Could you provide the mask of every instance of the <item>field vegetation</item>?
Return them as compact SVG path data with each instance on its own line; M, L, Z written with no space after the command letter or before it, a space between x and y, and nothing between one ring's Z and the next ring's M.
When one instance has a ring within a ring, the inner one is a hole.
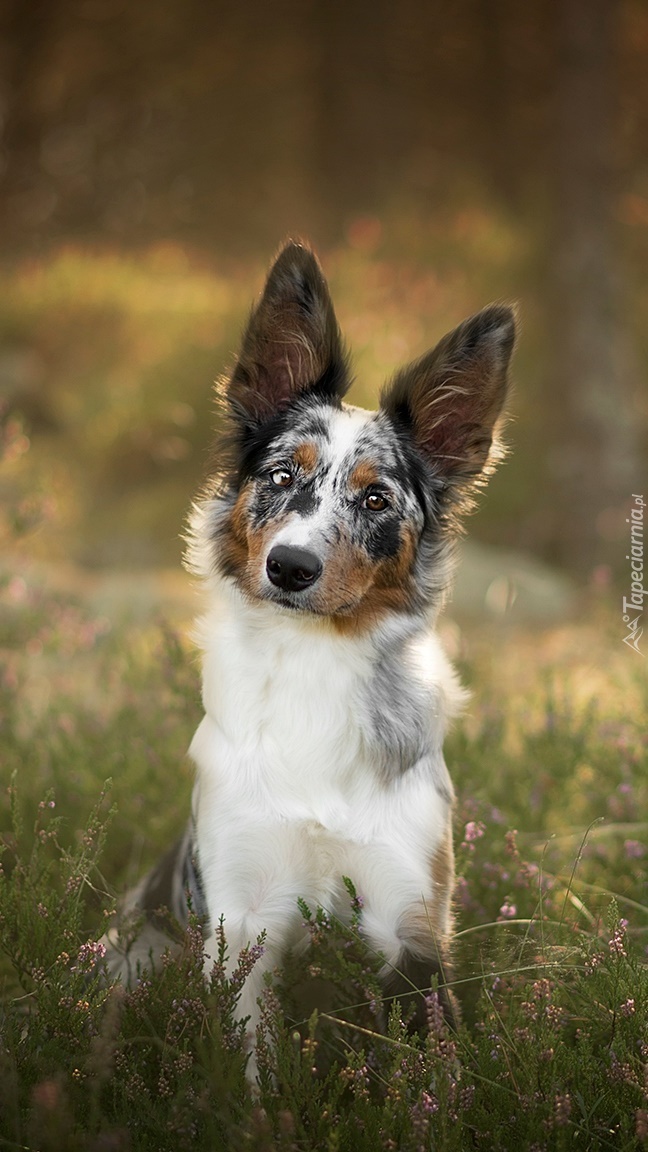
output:
M464 1026L451 1036L440 1018L435 991L427 997L431 1032L424 1044L404 1032L400 1005L382 1004L375 974L380 962L362 943L362 894L350 890L352 928L335 925L325 910L302 908L313 941L302 971L288 967L277 988L266 993L265 1021L274 1044L263 1051L260 1099L248 1095L233 1008L253 947L228 982L218 966L208 987L201 977L202 938L196 924L186 933L181 956L132 990L107 987L93 975L113 899L179 832L187 812L192 776L184 754L199 715L198 669L189 644L167 622L98 618L82 600L50 591L23 575L4 576L1 592L2 805L0 1077L0 1147L39 1149L367 1149L641 1148L648 1134L645 1069L648 1056L646 781L646 735L632 717L646 714L646 684L604 622L539 634L478 629L461 637L460 663L474 695L466 716L449 740L448 757L459 793L456 823L458 866L455 990L463 1006ZM302 1009L303 989L324 983L333 989L323 1012Z

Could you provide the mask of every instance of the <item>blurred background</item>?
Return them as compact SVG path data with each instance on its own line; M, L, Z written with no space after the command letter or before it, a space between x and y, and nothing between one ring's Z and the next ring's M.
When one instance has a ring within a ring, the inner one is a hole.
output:
M568 583L610 592L627 584L627 522L633 493L645 493L648 341L648 7L643 0L402 0L245 0L240 5L207 0L0 0L0 394L4 455L0 476L4 551L79 570L154 571L178 566L184 514L204 474L213 424L211 383L232 358L247 311L277 245L289 234L314 243L330 281L339 319L355 354L354 402L371 406L384 379L470 313L493 299L518 300L522 325L508 438L513 450L470 525L478 593L505 607L517 594L511 571L532 599L551 586L565 608Z

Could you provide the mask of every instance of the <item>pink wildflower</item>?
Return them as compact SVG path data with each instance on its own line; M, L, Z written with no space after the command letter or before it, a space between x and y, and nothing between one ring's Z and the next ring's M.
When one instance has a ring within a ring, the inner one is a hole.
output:
M625 943L625 934L627 926L627 920L621 919L618 923L613 932L613 936L609 941L609 948L611 953L619 957L626 956Z
M72 971L90 972L96 963L104 958L106 954L106 947L100 942L94 942L90 941L82 945L79 950L76 964Z
M499 913L498 920L514 919L517 915L517 908L515 904L505 901L501 907Z
M470 821L465 825L464 836L464 843L471 843L482 837L485 831L485 825L481 822Z

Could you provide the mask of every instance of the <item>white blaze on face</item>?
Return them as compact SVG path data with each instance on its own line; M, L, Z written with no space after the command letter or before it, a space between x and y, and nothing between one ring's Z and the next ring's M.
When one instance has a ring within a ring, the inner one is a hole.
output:
M318 506L312 513L305 515L293 512L269 543L268 550L278 545L293 546L317 552L317 544L326 530L337 518L335 506L336 498L334 482L363 429L372 418L373 413L349 406L341 410L332 409L326 414L330 437L328 442L322 444L322 462L329 468L318 490Z

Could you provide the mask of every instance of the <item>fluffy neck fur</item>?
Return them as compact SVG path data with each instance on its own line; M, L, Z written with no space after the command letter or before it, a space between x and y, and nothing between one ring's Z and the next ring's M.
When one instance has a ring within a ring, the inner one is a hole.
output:
M273 779L273 789L285 785L286 798L303 789L316 791L326 777L338 786L357 771L379 789L416 766L432 778L443 799L452 799L452 788L442 756L442 746L448 722L459 711L465 695L425 617L389 615L359 637L340 635L323 619L247 600L229 579L211 574L207 579L210 608L197 627L196 638L203 651L203 699L210 742L223 743L254 774ZM191 749L201 768L206 764L200 734Z

